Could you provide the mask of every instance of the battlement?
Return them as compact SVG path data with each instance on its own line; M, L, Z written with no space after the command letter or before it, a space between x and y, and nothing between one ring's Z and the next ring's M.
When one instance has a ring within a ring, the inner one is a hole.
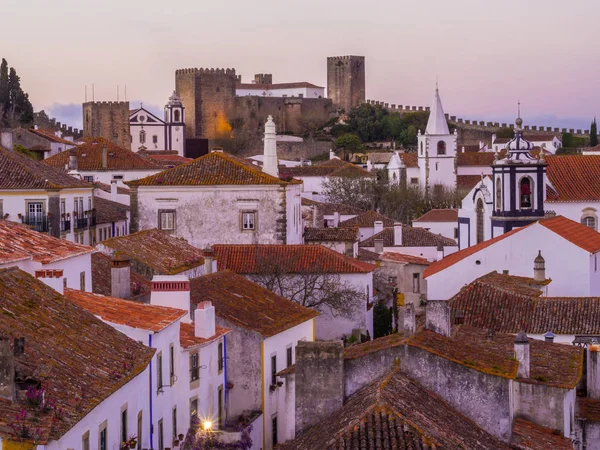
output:
M363 60L364 62L365 57L363 56L349 55L345 55L347 56L337 56L327 57L327 60L348 60L352 59L359 60Z
M49 118L44 110L34 113L34 125L39 128L46 129L50 129L55 132L58 131L62 132L63 137L67 136L71 136L75 139L83 138L83 130L69 126L58 121L54 118Z
M225 75L229 75L236 76L236 72L234 68L201 68L187 68L183 69L177 69L175 73L176 75L195 74L210 74Z
M127 106L128 109L129 107L129 102L127 101L89 101L83 103L84 107L86 105L108 105Z

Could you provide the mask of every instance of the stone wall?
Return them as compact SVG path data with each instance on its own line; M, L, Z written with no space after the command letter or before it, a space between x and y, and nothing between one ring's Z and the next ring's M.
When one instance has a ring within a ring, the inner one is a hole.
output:
M327 97L331 99L335 107L347 111L365 102L365 60L364 56L343 56L339 57L327 57Z
M131 149L131 141L129 119L129 101L120 101L118 102L89 102L83 103L83 119L84 123L83 136L92 138L103 137L111 141L121 148L127 149Z
M574 410L574 391L572 390L558 388L540 384L535 384L513 381L514 415L554 430L560 430L563 434L568 436L571 430L565 430L565 417L572 417ZM564 411L571 405L571 411ZM572 400L568 397L572 395Z
M346 399L375 380L383 376L398 365L401 356L403 352L403 347L399 346L381 350L355 359L348 359L344 361L344 375L345 393Z
M46 111L42 110L34 113L34 125L42 129L49 129L53 131L60 131L63 133L63 137L66 136L71 136L75 139L80 139L83 135L83 130L69 126L58 121L54 118L49 118L45 112Z

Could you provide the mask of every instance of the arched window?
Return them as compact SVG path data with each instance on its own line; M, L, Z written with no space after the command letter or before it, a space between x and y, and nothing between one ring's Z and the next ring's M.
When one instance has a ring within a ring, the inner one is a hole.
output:
M154 144L157 144L158 140L158 136L157 135L153 135L152 139Z
M180 122L180 112L178 109L174 111L174 121L176 122Z
M446 143L443 141L438 141L437 146L437 154L440 155L445 155L446 153Z
M590 216L583 218L582 223L586 226L595 230L596 228L596 220L594 217Z
M141 130L139 134L139 139L141 144L145 143L146 138L146 134L145 130Z
M533 207L532 202L532 188L533 188L531 179L528 177L523 177L520 182L519 186L520 202L520 209L530 209Z
M392 175L393 180L395 181L397 180L397 176L395 172L393 172Z
M597 210L593 208L585 208L582 213L581 222L583 224L595 230L597 230L598 221L596 211L597 213Z
M501 210L502 208L502 182L500 177L497 177L496 182L496 210Z
M483 202L481 198L478 198L476 204L476 243L480 243L484 241L484 207Z
M420 153L422 157L423 154L423 142L421 142L420 145Z

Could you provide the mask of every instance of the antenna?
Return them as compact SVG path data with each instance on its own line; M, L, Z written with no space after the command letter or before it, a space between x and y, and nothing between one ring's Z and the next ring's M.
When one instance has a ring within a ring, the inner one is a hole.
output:
M124 90L125 101L127 101L127 86L125 83Z
M95 101L94 84L92 82L92 101Z
M119 101L119 85L117 85L117 101Z
M519 118L521 114L520 113L520 99L518 102L518 116Z
M87 85L85 85L85 101L87 104Z
M438 91L439 87L439 78L440 77L436 76L436 91Z

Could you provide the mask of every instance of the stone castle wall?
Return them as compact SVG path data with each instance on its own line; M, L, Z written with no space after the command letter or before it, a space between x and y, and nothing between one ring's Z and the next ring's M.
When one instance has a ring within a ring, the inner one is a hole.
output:
M340 57L327 57L327 97L331 99L335 107L347 111L365 102L365 58L362 56L342 56Z
M103 137L111 141L121 148L130 149L131 145L129 118L129 101L110 101L108 102L89 102L83 103L83 120L84 124L83 133L83 137Z
M63 136L71 136L76 139L83 137L83 130L69 126L58 121L54 118L47 117L49 116L43 110L34 113L34 125L39 127L41 129L49 129L53 131L61 131Z

